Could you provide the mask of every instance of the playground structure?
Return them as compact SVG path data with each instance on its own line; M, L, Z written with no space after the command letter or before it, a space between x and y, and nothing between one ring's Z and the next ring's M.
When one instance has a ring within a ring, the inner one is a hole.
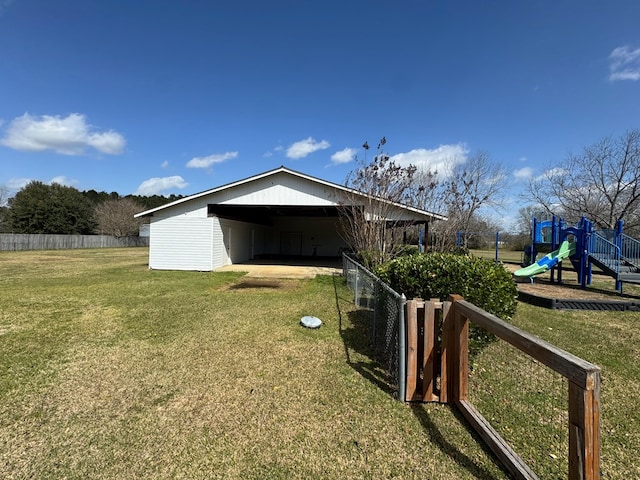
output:
M602 273L615 279L617 291L622 292L622 283L640 284L640 241L624 234L622 220L618 221L615 230L595 230L593 223L584 217L574 226L568 226L561 218L554 216L549 220L541 221L533 216L532 241L525 255L525 266L513 274L519 277L531 277L549 271L551 283L562 283L562 271L561 264L563 260L570 260L578 276L578 280L583 288L591 284L593 265L599 268ZM551 253L536 261L539 248L551 248Z

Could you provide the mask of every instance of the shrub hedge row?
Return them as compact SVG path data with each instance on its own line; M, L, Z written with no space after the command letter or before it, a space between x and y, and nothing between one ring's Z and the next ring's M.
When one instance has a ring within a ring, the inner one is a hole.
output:
M404 293L408 299L414 298L446 300L450 294L459 294L466 300L504 320L510 319L517 309L517 288L511 274L501 264L474 256L449 253L427 253L396 258L379 266L376 271L377 275L399 293ZM494 339L493 335L471 324L470 335L470 351L472 358L485 346Z
M501 264L474 256L445 253L429 253L399 257L377 267L377 275L395 290L405 294L407 298L438 298L445 301L449 294L459 294L467 300L502 319L508 319L515 313L517 302L517 289L511 274Z

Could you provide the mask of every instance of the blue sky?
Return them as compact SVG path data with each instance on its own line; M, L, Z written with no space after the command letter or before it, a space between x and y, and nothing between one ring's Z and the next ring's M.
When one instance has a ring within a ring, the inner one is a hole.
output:
M504 187L512 202L499 217L508 218L517 208L516 195L528 177L540 175L548 167L604 137L640 127L640 1L494 1L384 1L222 0L0 0L0 186L14 192L31 180L62 183L83 190L147 194L191 194L282 166L341 184L355 166L354 155L363 158L362 142L373 144L386 135L388 153L425 166L465 160L472 153L483 150L510 173Z

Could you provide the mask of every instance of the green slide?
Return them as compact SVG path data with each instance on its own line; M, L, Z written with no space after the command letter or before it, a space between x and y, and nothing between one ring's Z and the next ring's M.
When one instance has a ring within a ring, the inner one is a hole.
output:
M531 277L545 272L563 260L575 254L576 244L572 242L565 241L561 244L560 248L548 254L535 263L527 267L518 270L514 272L514 275L520 277Z

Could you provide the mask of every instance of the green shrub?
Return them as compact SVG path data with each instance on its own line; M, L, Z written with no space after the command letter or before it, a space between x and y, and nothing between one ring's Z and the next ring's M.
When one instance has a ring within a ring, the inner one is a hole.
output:
M377 267L376 273L398 293L404 293L408 299L414 298L446 300L450 294L459 294L466 300L504 320L510 319L516 311L517 301L517 288L512 276L503 266L492 261L473 256L448 253L428 253L396 258ZM473 356L494 338L485 331L472 325L470 332L470 349Z
M492 261L473 256L442 253L429 253L400 257L380 265L375 272L395 290L406 295L409 299L418 297L423 299L438 298L445 301L449 294L459 294L469 301L502 319L508 319L515 313L517 302L517 289L511 275L503 266Z
M368 269L372 271L376 269L380 265L389 259L392 258L417 254L419 250L417 245L410 245L402 244L395 247L391 251L384 253L379 250L359 250L356 257L359 262Z
M382 252L375 250L361 250L357 252L356 259L366 268L373 271L376 267L382 263L383 257Z
M412 255L419 253L419 249L418 245L402 244L394 248L393 255L394 258Z

